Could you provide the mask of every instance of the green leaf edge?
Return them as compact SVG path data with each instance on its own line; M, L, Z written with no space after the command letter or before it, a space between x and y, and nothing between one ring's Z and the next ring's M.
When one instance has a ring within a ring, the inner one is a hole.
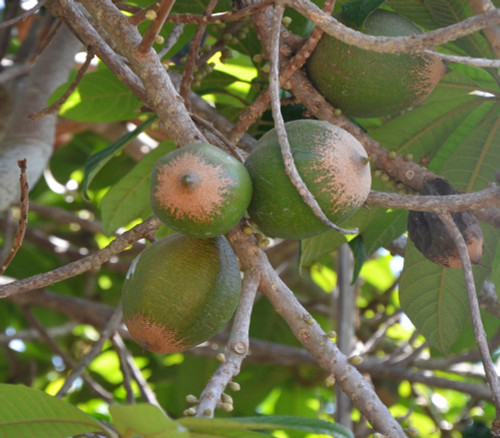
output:
M86 161L84 167L84 177L82 183L83 197L88 200L89 198L87 190L91 182L98 173L113 157L119 151L127 144L145 130L149 126L158 119L158 115L154 115L138 126L132 131L123 136L100 151L90 156Z
M229 420L223 419L187 417L177 420L181 425L191 430L196 429L203 429L252 430L298 430L308 432L323 434L328 434L336 438L354 438L351 432L342 426L325 420L311 418L282 415L272 416L238 417Z

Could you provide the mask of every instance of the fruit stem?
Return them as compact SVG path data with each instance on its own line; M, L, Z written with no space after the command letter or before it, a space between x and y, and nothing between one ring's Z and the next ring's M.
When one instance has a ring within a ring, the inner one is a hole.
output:
M193 188L193 186L198 184L200 181L200 179L196 174L188 173L181 178L181 183L184 187L189 188Z

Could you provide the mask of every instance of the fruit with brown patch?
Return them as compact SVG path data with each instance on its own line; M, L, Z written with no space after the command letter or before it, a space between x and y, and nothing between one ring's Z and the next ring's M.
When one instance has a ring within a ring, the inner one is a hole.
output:
M353 117L381 117L393 115L419 103L427 97L443 76L445 72L445 66L438 58L419 54L398 54L380 53L362 49L345 43L325 33L306 64L308 75L314 85L331 104L341 109L343 113ZM370 14L360 30L367 34L377 36L403 36L422 33L421 29L409 20L395 13L379 9Z
M348 218L365 202L371 188L371 174L365 149L357 139L346 131L327 122L314 120L297 120L284 124L296 166L304 182L328 218L335 223L340 223ZM276 131L273 129L260 138L245 163L253 182L253 197L248 209L249 216L267 236L298 240L313 236L328 230L328 226L318 219L302 198L286 174Z
M172 229L194 237L209 238L223 234L233 227L244 215L251 198L251 180L243 164L213 145L207 144L190 144L169 153L159 159L154 166L151 179L150 197L153 210L159 219Z
M132 338L145 349L158 353L170 353L182 351L208 340L225 326L232 316L237 305L241 289L241 283L239 265L233 250L224 236L210 239L200 239L174 233L148 246L133 262L127 274L122 293L122 302L124 321Z
M428 212L416 211L410 211L408 218L408 235L417 248L427 259L444 268L461 268L462 264L456 245L450 233L437 214ZM483 234L477 219L469 210L452 213L452 217L465 241L472 264L480 264L481 257L483 252ZM459 194L445 179L436 178L426 183L422 191L422 195L433 195L438 196Z

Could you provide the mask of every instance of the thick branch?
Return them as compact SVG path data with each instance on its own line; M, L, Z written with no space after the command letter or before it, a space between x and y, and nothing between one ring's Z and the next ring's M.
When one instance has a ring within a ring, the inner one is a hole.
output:
M48 98L56 88L65 82L73 63L74 56L81 44L64 25L55 36L49 45L40 56L27 78L19 81L17 85L18 93L13 114L5 133L0 144L0 173L2 177L0 188L0 211L4 211L19 200L19 186L16 182L18 175L16 164L18 160L28 159L29 164L27 170L28 183L32 188L40 177L52 153L55 133L56 115L50 115L38 120L29 120L28 115L45 107Z
M332 342L313 318L297 300L295 296L281 280L270 264L264 252L257 247L252 237L240 231L232 235L230 240L244 268L255 266L260 270L262 277L260 289L267 297L275 309L288 324L296 337L313 355L324 370L333 375L338 383L372 425L380 432L392 437L397 438L406 436L400 426L377 396L371 386L338 349L336 345Z
M130 24L128 20L111 1L105 0L98 2L91 0L80 0L87 10L102 27L113 39L121 55L128 59L132 69L141 80L146 90L151 107L158 115L162 121L167 132L177 145L206 141L203 136L191 119L184 105L183 100L175 88L157 54L152 48L146 53L140 53L139 49L142 39L136 27Z

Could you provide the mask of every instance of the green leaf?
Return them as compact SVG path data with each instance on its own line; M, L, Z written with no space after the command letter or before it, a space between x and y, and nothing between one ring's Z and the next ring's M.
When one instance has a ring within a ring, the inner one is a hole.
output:
M82 183L83 194L85 198L88 198L87 190L90 184L99 171L112 159L114 155L122 149L133 139L142 132L158 118L155 114L132 131L128 133L102 150L89 157L86 162L84 168L84 177Z
M462 21L474 15L469 3L467 0L423 0L424 4L431 14L439 27L448 26ZM455 40L454 44L461 48L468 56L477 57L491 58L492 54L488 43L484 36L478 32Z
M464 74L464 72L473 74L477 71L469 69L463 72L453 71L445 76L424 104L391 120L380 127L369 131L369 135L385 146L403 155L409 153L413 154L416 162L425 157L431 162L449 138L456 130L460 128L468 117L472 117L476 122L482 118L492 104L492 100L469 94L477 90L486 91L482 77L473 78ZM494 81L488 83L494 88Z
M238 77L232 75L222 71L215 70L204 78L201 86L197 88L197 92L201 94L215 93L219 93L231 84L240 80Z
M399 295L401 307L418 330L429 342L434 347L444 354L448 352L453 344L461 335L466 322L470 320L467 293L462 269L451 269L443 268L427 260L415 247L409 240L405 253L405 263L400 282ZM480 289L488 273L493 260L498 243L498 231L489 225L482 224L482 228L484 240L484 252L481 260L482 266L473 266L476 291Z
M60 108L60 114L66 118L82 122L110 122L127 120L137 116L136 110L140 107L141 103L123 83L107 68L104 66L97 71L85 74L75 90ZM57 89L49 99L49 105L56 101L65 93L71 82L63 85Z
M51 396L41 391L20 385L0 384L0 428L2 438L34 437L39 438L63 438L84 433L97 432L113 436L107 428L95 419L71 405L65 401Z
M358 235L353 239L348 242L350 248L353 253L354 259L354 265L353 276L351 284L354 284L358 277L362 267L367 258L367 254L362 235Z
M437 24L427 8L423 4L422 0L387 0L386 5L391 7L395 12L405 17L419 26L428 29L434 29L438 27L438 24Z
M300 257L299 264L301 272L305 268L309 267L323 255L335 250L342 244L346 242L346 237L336 231L332 230L311 238L305 239L300 242ZM341 223L342 227L348 229L357 228L361 232L373 222L385 214L386 208L370 207L369 209L361 208L350 218L346 221ZM374 179L372 182L372 190L381 190L384 188L380 180Z
M300 241L300 267L301 273L305 267L306 268L310 267L315 262L323 255L335 250L342 244L346 242L345 236L335 231L330 231L317 236Z
M172 12L178 13L201 14L205 13L206 8L209 3L208 0L199 0L195 1L190 0L186 1L176 1L172 9ZM219 1L215 9L215 12L222 11L226 11L232 8L229 0L223 0Z
M196 418L190 417L178 420L179 423L186 427L191 431L198 431L202 430L207 432L216 430L220 432L231 431L260 430L295 430L331 436L337 438L352 438L353 436L351 432L339 425L326 421L312 418L292 416L261 416L257 417L252 417L232 418L231 420L219 419ZM222 435L225 436L245 436L243 435Z
M400 280L399 297L402 309L418 330L430 344L444 354L448 352L451 346L461 334L465 322L468 317L469 310L462 269L449 269L443 268L427 260L415 247L409 240L405 253L405 266Z
M471 128L466 132L462 132L462 136L452 136L442 149L436 159L435 168L439 168L439 173L458 189L469 191L484 189L490 181L494 181L500 159L500 104L496 102L492 108L488 106L489 110L476 125L468 124Z
M190 436L189 432L183 427L176 422L172 420L158 407L150 404L141 403L133 405L110 405L109 411L115 427L121 435L125 438L131 437L139 435L143 438L186 438Z
M495 284L496 288L497 292L498 291L500 290L500 269L495 269L491 274L491 281ZM495 256L495 257L492 262L492 266L500 266L500 240L497 245L496 251L494 252Z
M385 0L350 0L343 5L342 15L345 22L352 26L356 28L361 28L364 22L369 15L385 2Z
M151 171L155 162L163 155L176 148L172 141L168 141L161 144L140 161L135 167L106 193L101 202L101 210L104 234L110 235L119 228L124 226L136 219L149 217L152 213L149 197Z
M366 250L366 255L369 256L374 253L378 249L386 245L404 233L407 226L407 212L402 210L390 210L376 218L363 230L364 245Z

